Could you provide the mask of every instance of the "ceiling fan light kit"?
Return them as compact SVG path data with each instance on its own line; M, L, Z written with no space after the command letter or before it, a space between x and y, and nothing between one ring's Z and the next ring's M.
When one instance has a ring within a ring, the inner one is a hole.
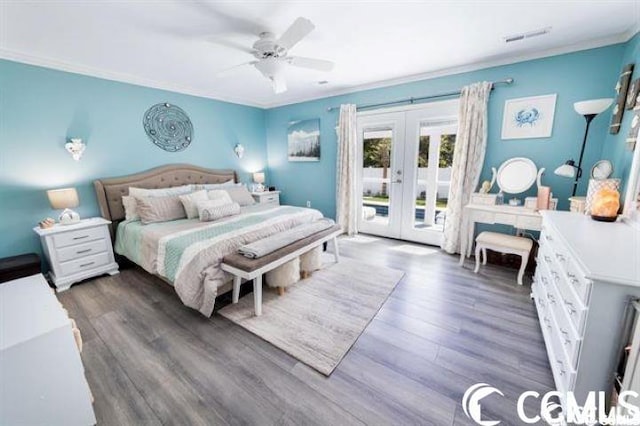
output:
M217 73L217 77L244 65L252 65L265 77L271 82L274 93L278 94L287 91L285 73L287 66L293 66L327 72L332 70L334 65L331 61L311 58L292 56L288 55L289 50L309 34L315 27L311 21L305 18L299 17L294 22L282 35L278 40L272 32L263 32L259 34L259 39L254 43L250 52L257 60L241 64Z

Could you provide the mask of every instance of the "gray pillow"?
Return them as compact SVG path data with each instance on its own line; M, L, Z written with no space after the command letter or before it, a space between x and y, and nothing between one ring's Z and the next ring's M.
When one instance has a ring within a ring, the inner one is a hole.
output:
M214 221L226 217L240 214L241 211L239 203L235 203L220 205L215 205L217 204L213 199L208 203L204 203L200 204L200 221Z
M255 204L255 201L247 189L244 185L240 186L225 188L221 188L226 191L234 202L238 203L241 207Z
M174 196L158 197L142 197L136 198L137 207L137 211L142 223L145 224L170 221L185 218L186 214L185 210L179 196L175 195Z

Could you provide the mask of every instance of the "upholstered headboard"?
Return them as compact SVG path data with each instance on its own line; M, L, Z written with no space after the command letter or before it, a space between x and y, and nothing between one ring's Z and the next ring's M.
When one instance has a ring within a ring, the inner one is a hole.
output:
M128 195L129 187L135 187L151 189L164 188L192 184L209 184L226 182L232 179L237 183L237 176L234 170L225 170L209 169L187 164L171 164L147 170L143 172L120 177L107 178L94 181L94 185L101 214L106 219L111 220L115 224L125 218L124 208L121 197ZM113 233L116 226L112 226Z

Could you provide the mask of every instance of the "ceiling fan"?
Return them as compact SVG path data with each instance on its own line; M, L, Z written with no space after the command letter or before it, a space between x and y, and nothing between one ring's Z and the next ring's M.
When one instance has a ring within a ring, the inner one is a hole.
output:
M215 76L222 76L239 67L247 65L252 65L270 81L275 94L285 92L287 88L284 73L286 67L291 65L321 71L330 71L334 65L331 61L288 55L289 50L309 34L315 27L311 21L305 18L299 17L293 23L278 39L272 32L263 32L259 34L259 38L250 49L241 49L253 55L256 60L237 65L228 69L218 72Z

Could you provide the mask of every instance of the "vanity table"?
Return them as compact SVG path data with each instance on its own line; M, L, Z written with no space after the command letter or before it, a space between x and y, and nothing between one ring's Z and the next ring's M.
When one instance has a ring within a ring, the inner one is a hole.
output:
M497 205L469 204L464 207L461 235L460 265L463 265L465 257L469 257L472 249L476 223L510 225L517 229L526 230L540 231L542 227L542 217L540 213L534 210L520 206Z
M506 204L495 204L495 198L484 194L474 194L471 198L471 202L464 207L461 228L461 235L460 266L464 265L464 258L470 256L473 244L476 223L509 225L519 230L541 231L542 227L542 217L538 211L522 206L514 206ZM506 160L497 170L492 168L493 175L491 183L491 188L496 182L500 190L505 196L509 194L513 195L525 193L535 182L540 189L542 175L545 169L539 169L529 158L516 157Z

